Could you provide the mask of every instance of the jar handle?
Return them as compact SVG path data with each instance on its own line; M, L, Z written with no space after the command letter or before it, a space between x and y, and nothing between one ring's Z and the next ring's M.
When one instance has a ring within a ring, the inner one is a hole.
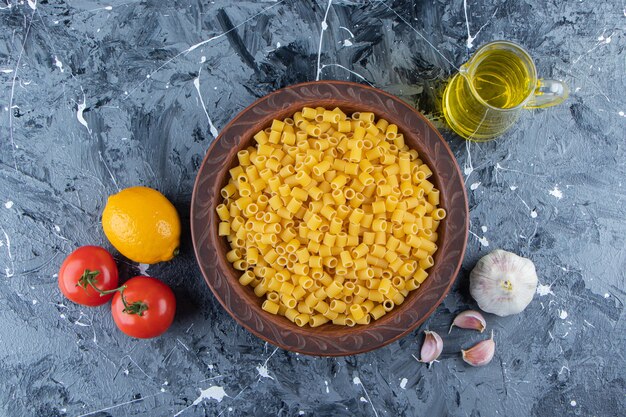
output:
M534 92L529 101L525 104L525 108L531 108L529 109L550 107L561 103L567 99L569 95L569 89L567 85L561 81L540 79Z

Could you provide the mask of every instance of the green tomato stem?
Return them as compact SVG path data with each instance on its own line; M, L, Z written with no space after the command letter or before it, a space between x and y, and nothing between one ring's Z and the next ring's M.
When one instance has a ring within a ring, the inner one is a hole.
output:
M88 285L91 287L102 296L108 295L116 292L120 292L121 299L124 306L123 312L129 314L136 314L142 317L144 312L148 310L148 305L142 301L137 301L130 303L128 303L124 295L124 290L128 287L125 285L109 290L101 290L95 285L97 276L100 272L97 270L92 271L88 269L86 269L76 285L81 287L86 290Z

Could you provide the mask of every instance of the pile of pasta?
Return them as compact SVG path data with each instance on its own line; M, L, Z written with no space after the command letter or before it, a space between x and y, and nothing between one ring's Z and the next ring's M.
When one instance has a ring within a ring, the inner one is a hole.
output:
M270 128L258 132L254 137L257 145L237 152L239 165L229 171L229 182L221 191L224 202L216 207L219 218L218 234L227 238L231 248L226 257L236 270L243 271L239 279L240 284L252 286L256 295L263 298L262 309L270 313L282 315L299 326L319 326L330 321L334 324L352 326L379 319L398 305L427 278L437 247L437 228L447 212L439 206L439 192L429 180L432 172L414 149L409 149L397 127L369 112L357 112L348 117L339 107L332 110L305 107L290 118L273 121Z

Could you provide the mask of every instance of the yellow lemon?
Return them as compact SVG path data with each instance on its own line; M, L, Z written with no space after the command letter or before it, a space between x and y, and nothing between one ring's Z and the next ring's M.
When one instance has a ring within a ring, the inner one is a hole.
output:
M170 260L177 254L180 241L180 221L176 210L170 201L161 193L148 187L137 186L125 189L109 197L102 215L102 224L105 234L111 243L121 254L138 263L152 264Z

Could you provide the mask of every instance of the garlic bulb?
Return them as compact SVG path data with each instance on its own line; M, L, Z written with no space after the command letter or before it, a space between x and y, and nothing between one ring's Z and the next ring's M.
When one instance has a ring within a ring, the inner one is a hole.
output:
M491 313L501 316L506 316L519 313L525 309L532 299L535 292L538 280L533 262L527 259L506 251L497 249L480 259L470 274L470 293L482 310Z

